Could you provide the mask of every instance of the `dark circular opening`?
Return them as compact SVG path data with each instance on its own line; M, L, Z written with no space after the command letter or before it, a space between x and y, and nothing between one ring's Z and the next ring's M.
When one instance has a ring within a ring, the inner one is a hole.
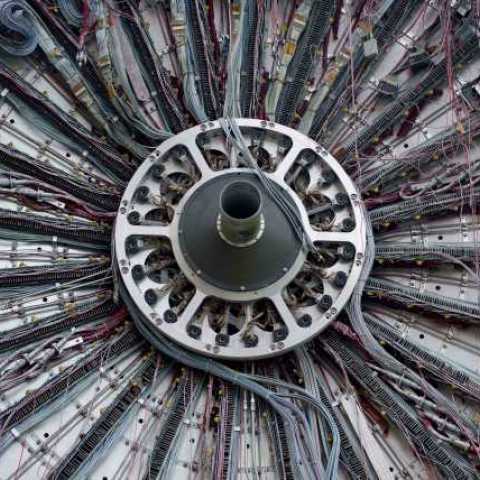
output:
M245 181L238 181L230 184L224 189L221 195L221 207L224 213L231 218L241 220L250 218L258 212L261 207L262 199L260 192L257 187L250 183Z

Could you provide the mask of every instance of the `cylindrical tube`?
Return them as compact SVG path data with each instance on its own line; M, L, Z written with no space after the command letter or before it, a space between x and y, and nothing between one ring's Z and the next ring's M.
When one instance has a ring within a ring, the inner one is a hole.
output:
M264 228L264 219L262 214L263 200L261 192L253 183L246 181L236 181L227 185L222 191L220 195L220 211L217 223L217 229L222 239L232 246L241 247L246 247L252 245L261 238Z

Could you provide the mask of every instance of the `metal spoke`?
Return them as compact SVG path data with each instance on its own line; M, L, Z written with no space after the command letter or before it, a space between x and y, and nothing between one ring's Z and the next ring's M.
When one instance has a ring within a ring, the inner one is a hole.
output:
M141 225L133 225L129 227L128 235L131 236L159 237L169 237L170 231L170 226L161 225L157 224L143 224Z
M199 170L202 177L206 177L212 174L213 171L208 164L202 151L198 146L196 142L197 137L192 135L192 136L185 139L182 143L188 150L190 154L193 161L196 165Z
M207 296L198 290L197 289L195 293L179 317L176 323L176 327L184 331L188 324L197 312L206 297Z
M129 260L131 265L136 265L138 264L144 266L148 258L155 250L155 248L149 248L147 249L143 249L137 252L132 254L129 256Z
M296 319L291 310L286 303L282 295L279 294L272 297L271 296L271 300L277 310L285 325L288 329L290 335L297 333L298 334L302 334L301 329L298 324Z
M318 231L310 228L308 232L311 240L315 243L317 242L322 243L355 243L357 236L354 231L350 232L332 231Z
M169 292L167 291L160 299L158 303L153 306L153 310L158 314L163 317L163 313L169 308ZM155 288L157 289L162 288L162 286L160 285Z
M292 166L297 159L301 151L305 149L304 145L300 144L294 143L286 155L277 167L277 169L270 175L279 179L283 180L285 176Z

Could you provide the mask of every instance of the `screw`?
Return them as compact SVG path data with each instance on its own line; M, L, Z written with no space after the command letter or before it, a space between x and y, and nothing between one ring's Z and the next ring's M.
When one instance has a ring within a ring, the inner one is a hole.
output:
M318 304L319 308L320 308L323 310L327 310L332 306L333 302L333 300L331 296L329 295L323 295L319 301Z
M340 272L337 272L334 278L334 285L339 288L343 288L345 285L347 281L348 277L346 273L342 271L338 271Z
M252 348L258 345L258 340L259 342L258 336L254 334L252 334L245 338L244 339L245 346L248 348Z
M223 346L227 346L229 342L229 336L225 334L220 333L216 335L215 340L218 345Z
M138 242L134 239L129 239L127 242L126 246L126 250L128 254L132 255L138 253L139 249Z
M196 325L189 325L187 329L188 335L193 338L196 339L198 339L201 335L202 331L201 328Z
M140 222L140 213L137 211L133 211L129 213L127 219L130 224L134 225L138 225Z
M140 265L135 265L132 269L132 276L134 280L138 281L143 279L145 275L145 273L142 266Z
M343 232L350 232L354 229L355 225L354 221L350 218L345 218L342 223L342 227L341 228Z
M299 326L304 328L309 327L312 323L312 317L308 314L303 314L297 321L297 322Z
M175 323L177 320L177 315L173 310L169 309L167 310L166 310L163 316L165 322L170 323Z
M343 259L347 261L353 260L355 256L355 250L354 246L350 244L345 244L342 249L341 254L342 259Z
M144 296L146 303L151 306L155 304L157 302L158 298L156 293L153 289L149 289L145 292Z
M342 208L347 206L348 204L349 206L349 198L347 194L342 192L340 192L336 194L335 199L337 205Z
M150 192L148 187L146 186L140 186L137 190L135 195L137 199L140 203L146 203L148 200Z
M160 164L156 164L155 166L154 164L150 170L150 174L154 180L159 181L161 180L165 169L164 165Z
M288 331L286 327L283 326L278 328L273 331L273 338L274 342L278 342L283 340L287 337L288 333Z

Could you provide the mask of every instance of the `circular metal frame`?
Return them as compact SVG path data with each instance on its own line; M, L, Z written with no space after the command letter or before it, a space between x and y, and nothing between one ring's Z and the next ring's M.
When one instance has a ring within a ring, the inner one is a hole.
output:
M325 287L324 294L330 296L332 300L323 311L318 305L291 308L286 298L285 290L301 271L308 255L302 249L293 264L278 281L255 292L227 291L209 284L188 265L179 246L179 225L185 205L197 189L215 177L236 171L246 171L239 164L239 155L234 149L226 153L230 162L230 168L216 171L207 162L201 139L205 135L211 135L215 142L222 142L222 127L219 121L205 123L187 130L164 142L139 167L124 192L113 235L113 253L123 291L129 298L127 304L134 304L140 315L136 316L151 332L163 334L191 350L214 357L234 360L257 359L274 356L299 346L317 335L333 320L346 304L360 276L366 237L363 214L358 193L352 181L336 160L312 139L288 127L270 122L250 119L237 119L238 125L247 139L261 132L268 136L268 143L275 158L275 170L263 173L284 190L298 210L305 232L316 246L349 244L355 247L355 255L349 260L343 260L333 267L324 268ZM151 305L145 300L145 292L150 289L160 291L163 287L146 276L140 279L134 275L134 265L144 265L148 257L156 248L155 243L159 238L168 239L180 270L194 287L194 292L187 304L173 316L168 294L164 295ZM335 183L319 187L330 199L339 193L348 195L349 203L339 214L328 230L320 231L311 225L307 208L286 178L306 152L315 159L308 162L311 169L311 181L317 185L324 169L334 172ZM210 326L207 313L202 315L201 334L195 339L188 332L188 328L194 318L198 318L205 300L212 297L244 305L246 312L243 327L236 333L229 336L227 344L218 341L218 335ZM173 207L173 219L168 225L145 221L145 217L161 200L161 194L157 193L158 183L149 174L153 165L161 165L165 175L181 172L193 179L193 184ZM273 305L287 332L286 337L279 340L272 333L252 324L251 303L265 298ZM138 188L147 186L151 193L149 200L135 198ZM290 147L284 152L275 146L279 137L290 139ZM139 239L142 246L135 252L128 251L127 244L130 238ZM180 147L185 153L180 160L169 160L172 151ZM245 342L245 329L256 336L256 344ZM340 226L347 217L353 225L350 231L342 231ZM227 147L215 145L216 150ZM342 276L342 282L335 281Z

